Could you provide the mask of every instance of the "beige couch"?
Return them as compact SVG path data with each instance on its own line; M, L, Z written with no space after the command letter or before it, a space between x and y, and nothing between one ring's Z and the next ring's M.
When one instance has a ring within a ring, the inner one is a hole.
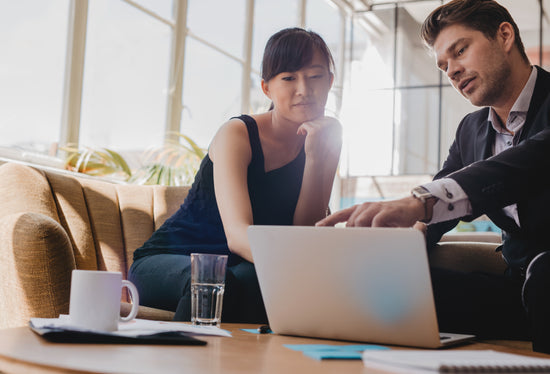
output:
M71 270L76 268L121 271L126 279L134 250L142 244L182 203L189 189L184 187L142 186L115 184L76 174L42 170L14 163L0 165L0 328L27 324L30 317L56 317L62 313L68 313ZM430 256L430 264L456 269L502 273L505 266L499 254L494 252L497 242L477 242L488 239L472 236L448 236ZM174 316L172 312L140 307L140 318L170 320ZM519 343L521 347L530 347L523 343ZM123 304L124 309L128 309L129 304Z
M143 243L182 203L189 189L185 187L144 186L115 184L84 176L75 176L68 173L41 170L15 163L7 163L0 166L0 328L27 324L30 317L53 317L68 313L71 270L78 269L121 271L125 279L132 261L133 251ZM174 313L140 306L139 318L171 320ZM124 304L122 309L128 309L129 304Z

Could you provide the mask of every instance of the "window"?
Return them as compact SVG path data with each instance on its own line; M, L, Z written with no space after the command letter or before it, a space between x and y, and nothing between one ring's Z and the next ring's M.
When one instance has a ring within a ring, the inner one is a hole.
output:
M2 55L0 62L0 145L25 148L48 154L51 143L57 142L60 131L65 63L66 33L68 21L69 0L23 0L14 2L5 2L0 13L0 48Z
M0 64L0 146L32 150L44 154L50 153L53 145L71 136L82 145L112 148L134 156L149 147L162 144L167 130L174 129L188 135L205 148L221 124L242 112L257 113L267 109L269 102L261 90L260 66L264 47L269 37L282 28L300 26L316 31L325 39L333 54L336 66L335 83L329 97L327 114L337 116L344 126L344 143L340 167L340 178L357 186L366 185L360 180L383 176L414 175L430 176L440 168L461 117L475 108L454 91L426 51L419 38L420 25L429 12L441 4L441 0L390 1L380 0L354 2L336 0L117 0L22 0L5 3L0 12L0 48L4 52ZM517 21L531 62L550 68L549 25L543 7L550 7L549 0L501 0ZM67 72L79 62L71 60L67 40L72 38L70 7L87 3L77 14L87 23L84 51L82 84L72 87L65 82ZM80 85L82 89L81 107L70 123L63 123L63 108L81 105L66 99L80 96ZM358 190L351 190L345 198L360 198ZM173 40L181 40L181 44L173 45Z
M242 65L234 60L192 39L186 42L186 56L184 72L183 111L181 125L181 132L189 136L202 146L206 147L218 128L231 117L239 115L241 106L241 91Z
M438 171L446 156L457 125L464 115L476 109L452 89L445 76L436 70L433 57L428 54L419 37L421 24L430 12L443 2L436 0L390 3L375 0L372 9L356 15L351 45L352 51L350 71L345 82L342 111L346 140L342 169L344 176L399 175L406 174L433 174ZM523 41L532 63L546 65L550 59L544 60L545 52L541 35L548 34L547 17L542 18L543 24L539 24L542 2L531 0L524 2L502 0L518 24Z
M244 39L246 11L246 0L233 0L229 1L217 0L188 0L188 11L187 24L191 33L211 44L222 48L230 54L242 59L244 47Z
M125 2L108 0L95 0L89 2L81 120L80 145L112 148L121 151L139 151L151 146L161 144L164 137L170 52L171 28Z
M256 0L254 3L254 15L253 38L252 61L252 68L260 71L264 48L270 36L283 28L299 26L300 22L299 13L299 0Z
M443 2L438 0L433 0L392 3L374 0L372 8L355 14L349 44L351 51L344 87L341 115L345 138L340 170L342 180L341 195L341 206L345 207L360 201L404 196L418 179L429 178L438 171L446 157L458 124L464 115L477 109L455 91L442 73L437 71L432 57L423 46L419 35L421 25L429 13ZM542 17L542 24L538 23L544 2L533 0L522 2L502 0L518 24L523 41L532 63L546 65L550 64L548 47L544 48L544 36L549 37L547 17ZM394 176L391 180L384 176Z
M339 117L341 102L341 83L342 78L341 73L344 62L343 54L343 50L345 46L342 42L345 22L345 13L333 3L325 0L308 0L306 11L306 28L317 32L326 42L333 56L335 64L335 77L332 90L331 90L327 101L326 114L332 116Z

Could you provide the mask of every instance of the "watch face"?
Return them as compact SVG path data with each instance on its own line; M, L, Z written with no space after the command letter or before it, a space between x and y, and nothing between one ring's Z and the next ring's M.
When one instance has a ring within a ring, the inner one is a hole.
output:
M412 191L412 193L415 197L420 198L427 198L432 196L432 194L427 190L423 187L419 186L420 187L415 187Z

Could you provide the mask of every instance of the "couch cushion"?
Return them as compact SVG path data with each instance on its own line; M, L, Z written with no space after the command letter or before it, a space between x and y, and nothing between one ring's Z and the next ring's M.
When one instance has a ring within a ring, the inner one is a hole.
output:
M127 276L126 255L124 246L119 205L115 184L107 183L103 181L95 180L80 180L83 187L84 194L86 201L96 250L97 262L97 270L121 271L125 279Z
M81 184L78 179L64 175L48 172L47 175L58 209L59 221L66 231L69 237L74 253L77 268L85 270L98 270L96 251L88 210L87 204Z
M163 224L165 220L176 212L184 201L190 187L157 186L117 185L117 190L120 208L125 249L126 251L126 261L128 268L132 264L134 251L142 245L153 233L157 229Z
M176 187L172 186L154 186L154 216L155 230L159 228L164 223L166 219L173 215L183 203L189 191L190 187L186 187L180 186Z
M126 257L127 270L133 261L133 252L145 242L152 234L155 228L154 222L153 191L153 186L119 185L117 189L122 224L122 228Z
M75 251L75 259L78 268L88 270L105 270L122 272L124 279L127 275L127 267L118 198L115 184L104 181L87 178L79 178L47 171L47 176L55 196L61 222L68 232Z

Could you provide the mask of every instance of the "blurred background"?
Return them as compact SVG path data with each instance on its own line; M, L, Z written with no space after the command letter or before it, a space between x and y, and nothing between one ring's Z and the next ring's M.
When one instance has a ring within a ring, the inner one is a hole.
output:
M143 166L143 154L152 147L160 149L170 142L189 143L176 133L185 135L200 148L206 149L217 129L232 116L265 111L269 104L260 89L260 66L263 49L269 36L285 27L299 26L318 32L328 43L336 62L335 83L329 98L327 114L339 118L344 127L344 145L331 205L335 210L363 201L402 197L413 186L431 179L444 160L460 119L474 108L451 87L420 40L420 26L427 15L444 1L305 0L0 0L0 161L14 160L51 167L66 168L69 144L74 150L104 148L115 151L123 157L132 172ZM500 0L517 22L531 63L550 68L550 36L549 19L544 9L550 9L550 0Z

